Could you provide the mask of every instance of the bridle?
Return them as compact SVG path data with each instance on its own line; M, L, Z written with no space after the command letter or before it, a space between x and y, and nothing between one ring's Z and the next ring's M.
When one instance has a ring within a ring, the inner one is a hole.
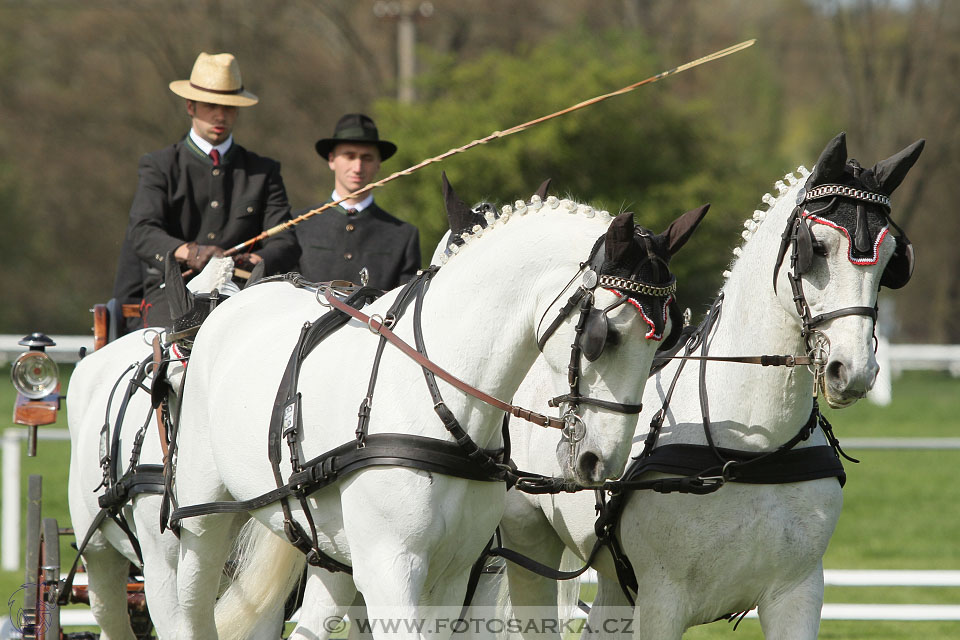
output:
M608 342L609 324L608 314L630 300L630 295L663 298L666 306L677 289L676 277L671 274L666 284L650 284L639 279L638 269L647 262L654 264L656 274L660 271L655 261L665 262L655 255L647 237L640 231L635 235L644 238L648 254L628 278L599 273L603 268L604 237L599 239L586 262L580 264L580 269L558 295L554 302L581 276L580 284L538 339L538 347L541 352L562 323L579 307L579 315L575 329L575 338L571 348L568 369L568 393L551 398L548 403L551 407L567 406L561 416L564 426L561 434L568 444L571 463L575 460L577 445L586 437L586 426L579 412L580 405L591 405L629 415L639 414L642 410L642 403L630 404L604 400L581 395L580 386L582 357L592 362L599 358ZM617 300L605 308L594 307L597 287L609 290L617 296ZM681 326L675 304L670 307L672 319L671 332L664 342L675 341Z
M880 205L885 219L898 231L896 252L904 257L896 265L888 264L881 278L881 284L893 288L901 287L908 281L913 269L913 247L902 231L889 217L890 199L884 194L838 184L828 184L809 188L801 188L797 195L796 203L781 237L781 243L773 275L773 285L776 292L778 274L787 250L791 250L790 269L787 273L796 309L802 325L801 333L809 359L808 368L814 376L814 398L822 387L830 349L829 339L819 328L825 323L836 318L848 316L863 316L871 318L875 331L878 307L850 306L814 316L804 293L802 276L812 267L814 254L823 251L822 244L815 240L811 228L811 219L818 219L834 212L841 199L853 201L857 208L857 224L852 237L844 228L840 228L850 239L851 246L865 251L870 238L865 239L867 231L864 203ZM811 210L808 204L829 198L829 202L817 209ZM859 178L860 166L851 161L855 178ZM907 275L896 272L907 268Z

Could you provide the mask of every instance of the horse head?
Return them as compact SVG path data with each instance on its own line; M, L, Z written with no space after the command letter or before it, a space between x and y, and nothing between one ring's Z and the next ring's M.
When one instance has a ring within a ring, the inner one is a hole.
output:
M782 304L801 324L806 346L815 360L815 380L831 407L846 407L866 394L873 385L879 368L874 351L877 295L880 287L897 288L904 286L913 272L913 247L891 217L889 196L899 185L922 151L924 141L920 140L869 169L847 157L845 134L841 133L826 146L813 171L795 195L793 210L783 233L774 278L774 287ZM785 257L790 251L789 269Z
M669 268L669 261L691 235L710 207L706 205L679 216L663 233L657 234L634 224L632 212L622 213L613 220L604 236L599 238L583 268L581 281L564 309L576 299L580 314L560 312L539 338L545 361L569 383L569 393L552 398L550 406L559 406L567 428L557 448L558 461L565 477L588 487L621 475L626 462L635 428L645 381L657 348L674 342L682 324L675 296L676 280ZM562 317L572 339L549 339ZM546 314L557 313L552 303Z

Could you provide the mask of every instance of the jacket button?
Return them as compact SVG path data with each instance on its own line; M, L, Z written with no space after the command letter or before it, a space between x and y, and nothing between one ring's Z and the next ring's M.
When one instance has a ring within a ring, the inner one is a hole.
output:
M254 210L255 209L251 206L248 206L246 210L248 213L252 213Z
M164 261L164 257L159 254L155 254L155 259L160 262Z
M346 225L346 231L350 232L354 231L355 227L352 223Z
M349 260L351 260L353 256L352 257L352 253L345 253L344 255L344 259Z
M212 200L210 204L211 208L215 209L218 208L220 203L216 200Z
M207 238L210 239L214 239L216 236L216 234L212 232L211 232L207 234Z
M214 168L212 171L212 175L215 176L219 176L220 174L220 169L218 168Z

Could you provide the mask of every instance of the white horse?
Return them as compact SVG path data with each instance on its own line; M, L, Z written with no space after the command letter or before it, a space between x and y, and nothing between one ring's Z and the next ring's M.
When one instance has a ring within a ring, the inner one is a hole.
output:
M750 464L725 464L737 451L753 455L772 452L795 438L812 415L815 377L807 367L763 367L746 364L673 361L654 375L644 394L644 405L633 453L641 454L651 420L671 394L654 452L682 443L704 445L709 457L687 472L732 479L711 495L662 494L649 490L627 492L616 532L640 585L633 610L620 587L609 552L598 558L599 588L588 622L592 633L678 640L685 629L757 607L766 638L816 638L823 596L822 558L842 508L841 484L828 468L831 460L802 462L791 471L811 474L818 479L749 485ZM895 239L883 200L898 186L922 150L922 140L868 170L847 162L843 133L826 146L809 181L803 166L776 183L777 196L764 195L767 211L757 211L745 224L744 239L722 289L722 311L701 334L695 355L728 356L805 353L809 350L790 280L795 279L809 309L808 322L813 347L826 357L818 390L832 407L847 407L868 392L879 369L874 354L874 309L880 285L902 287L912 271L912 249L903 235ZM565 547L586 558L596 541L593 495L532 496L510 491L503 523L504 545L555 568ZM511 600L516 610L548 618L556 616L556 584L507 562ZM558 469L552 457L543 453L557 447L556 435L520 428L514 440L514 458L519 466L550 475ZM515 399L536 407L551 391L533 371ZM829 447L823 432L814 430L793 451ZM640 480L675 477L686 472L660 473L653 465ZM789 236L782 251L784 228Z
M606 248L596 258L600 273L623 278L607 285L621 294L597 287L595 304L585 311L601 317L620 340L582 368L579 392L594 399L628 405L637 401L659 338L669 329L667 289L673 281L664 264L693 228L689 220L659 236L635 233L630 213L616 217L569 201L533 198L506 210L489 228L463 236L465 243L431 281L422 303L422 335L431 358L477 388L499 398L511 398L538 353L537 340L583 277L587 291L597 285L595 273L583 269L602 239ZM430 620L438 607L462 602L468 572L501 518L505 485L391 465L356 470L307 498L320 552L352 568L352 576L313 571L305 598L300 637L324 637L331 629L319 619L320 612L344 612L359 588L374 619ZM179 434L176 491L180 507L215 501L253 499L277 486L265 445L277 387L303 324L325 313L316 291L277 281L246 289L215 309L198 333L186 380ZM213 618L217 581L233 536L236 514L218 513L182 519L178 584L182 623L177 638L215 638L222 620L241 631L278 597L286 597L286 579L302 571L302 555L291 547L259 564L274 571L252 575L242 564ZM318 345L300 365L302 425L296 437L304 461L356 439L357 411L364 401L378 339L365 323L353 320ZM366 437L397 433L451 441L434 413L421 366L389 344L383 354ZM594 485L623 471L624 451L603 451L607 441L628 442L637 417L586 404L571 426L587 425L588 440L565 473L570 479ZM501 410L440 383L446 405L473 441L484 449L500 447ZM542 348L557 392L565 391L576 320L568 316ZM286 518L276 502L251 513L263 526L253 536L282 536ZM401 316L392 330L412 343L413 312ZM373 303L365 312L384 316L397 295L396 290ZM311 525L297 501L290 501L293 518L309 533ZM641 276L656 294L636 294L628 288ZM616 304L625 294L648 311L645 318L630 304ZM254 561L262 555L257 542L248 546ZM284 449L282 469L289 469L289 453ZM592 428L594 422L604 422L603 435ZM396 635L419 636L405 627ZM225 610L226 601L240 604Z
M79 544L100 511L98 500L103 474L100 464L101 429L107 422L110 426L109 439L119 427L118 477L127 471L137 432L145 428L139 464L163 465L157 422L152 410L149 391L135 387L126 404L122 423L117 423L123 400L140 362L152 354L151 341L157 330L147 329L133 332L112 342L81 360L72 375L67 395L67 413L72 446L68 490L71 519ZM130 539L113 520L107 518L91 538L83 551L91 608L104 640L134 639L128 614L127 587L130 563L141 564ZM160 496L153 493L142 493L133 497L122 510L123 517L141 546L146 599L157 634L162 638L174 638L177 625L176 569L178 542L171 530L160 534ZM214 259L187 287L194 293L218 290L223 294L237 290L229 281L232 271L232 259ZM179 362L172 362L166 375L175 390L184 369ZM154 377L150 367L143 384L149 387ZM171 398L171 411L176 412L176 396ZM271 626L275 636L280 624L278 620Z

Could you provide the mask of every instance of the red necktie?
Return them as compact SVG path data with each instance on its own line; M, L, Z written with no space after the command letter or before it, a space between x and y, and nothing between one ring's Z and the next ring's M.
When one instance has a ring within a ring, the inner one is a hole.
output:
M209 156L211 157L213 165L215 167L220 165L220 152L215 148L210 151Z

